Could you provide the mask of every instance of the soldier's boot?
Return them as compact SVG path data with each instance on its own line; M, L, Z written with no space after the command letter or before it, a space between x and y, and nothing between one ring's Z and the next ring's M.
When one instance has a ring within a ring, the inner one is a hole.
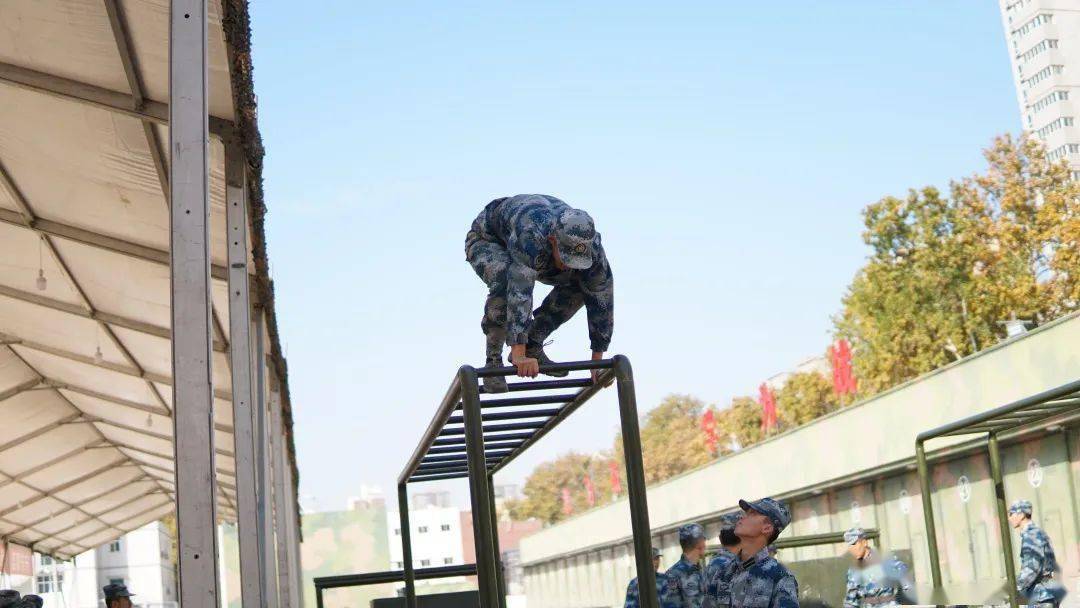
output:
M544 350L544 344L537 344L529 343L526 348L526 356L537 359L540 366L548 365L556 363L547 356ZM553 377L565 377L570 373L567 371L549 371L544 374Z
M493 332L486 336L486 354L485 367L503 367L501 354L502 350L503 336L500 332ZM502 376L490 376L482 379L482 384L487 394L508 392L508 388L506 378Z

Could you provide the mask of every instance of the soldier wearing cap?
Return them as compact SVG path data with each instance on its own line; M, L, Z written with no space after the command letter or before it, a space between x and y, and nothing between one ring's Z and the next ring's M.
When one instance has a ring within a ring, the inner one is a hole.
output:
M44 604L43 598L38 595L30 594L23 597L21 601L15 605L18 608L42 608Z
M659 548L653 547L651 551L652 553L652 563L655 573L658 603L661 608L674 608L667 587L667 578L665 574L659 570L661 555ZM628 586L624 608L640 608L640 600L639 593L638 578L634 577L630 582Z
M1058 606L1066 593L1063 584L1053 579L1061 571L1047 534L1032 522L1033 507L1029 500L1018 500L1008 508L1008 521L1013 528L1019 530L1021 538L1020 555L1021 569L1017 576L1017 590L1031 605L1047 605Z
M704 556L706 543L704 529L700 524L691 523L682 526L679 530L679 540L682 551L681 559L666 571L667 582L674 608L702 608L705 596L705 583L700 562Z
M855 566L848 569L847 574L844 608L864 608L870 606L882 606L890 608L911 600L906 595L912 591L912 583L908 574L908 566L893 555L888 556L883 559L870 547L866 531L858 526L844 532L844 540L848 547L848 552L855 561Z
M609 346L613 330L613 281L611 269L592 219L586 212L572 208L560 199L545 195L518 195L494 200L488 204L472 224L465 243L466 260L489 288L481 326L486 338L486 366L500 366L504 342L511 347L510 360L521 376L536 377L539 365L552 363L543 350L545 339L584 306L587 312L592 359L600 359ZM534 285L538 281L555 287L536 310L532 310ZM485 390L490 393L507 391L505 379L501 377L484 378ZM553 376L565 376L567 372L547 372Z
M17 607L21 599L20 593L15 590L6 589L4 590L0 590L0 608L13 608Z
M764 498L757 501L740 500L739 504L745 513L735 526L735 533L740 540L736 559L731 562L726 573L721 575L728 583L726 596L720 591L716 600L716 606L731 608L798 608L798 584L793 574L770 554L768 548L790 522L790 515L786 507L772 498Z
M712 608L719 605L720 598L729 596L727 575L733 562L737 560L737 554L740 541L734 530L743 512L724 514L721 518L721 529L719 535L721 547L715 555L709 560L704 571L704 579L706 587L706 598L703 605L707 608Z
M130 599L134 594L130 593L124 584L110 584L103 587L103 591L106 608L132 608L132 603Z

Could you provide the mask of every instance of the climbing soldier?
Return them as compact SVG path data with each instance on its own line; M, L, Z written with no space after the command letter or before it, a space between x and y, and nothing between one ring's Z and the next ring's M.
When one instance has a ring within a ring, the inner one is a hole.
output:
M486 338L486 365L502 367L502 348L504 341L511 349L509 359L519 376L536 377L540 365L552 363L543 350L544 342L552 332L567 321L584 305L587 312L592 359L600 359L609 346L613 329L613 281L611 269L592 219L586 212L572 208L560 199L545 195L517 195L490 202L474 221L467 235L465 246L466 260L489 288L481 326ZM532 311L533 291L536 280L551 285L553 289L536 310ZM485 391L491 393L507 391L504 377L484 378ZM546 372L552 376L565 376L568 372Z
M1017 577L1017 588L1020 594L1031 606L1059 606L1066 593L1065 587L1054 578L1061 572L1048 535L1032 522L1032 503L1027 500L1018 500L1008 508L1008 521L1013 528L1020 531L1021 538L1020 555L1021 569Z
M889 608L897 606L902 603L912 603L908 595L912 590L912 583L909 576L907 566L895 556L888 556L883 559L871 549L866 531L857 527L846 531L843 538L848 547L848 552L855 561L855 566L848 569L847 574L844 608L865 608L869 606Z
M667 576L662 572L658 571L661 556L659 548L653 547L651 551L652 553L652 566L655 573L658 604L659 608L675 608L670 596L667 585ZM637 576L630 581L628 586L624 608L640 608L640 601L638 579Z
M682 551L681 559L666 571L668 588L675 608L702 608L705 596L705 583L700 562L704 556L706 543L704 529L700 524L693 523L682 526L679 530L679 540Z

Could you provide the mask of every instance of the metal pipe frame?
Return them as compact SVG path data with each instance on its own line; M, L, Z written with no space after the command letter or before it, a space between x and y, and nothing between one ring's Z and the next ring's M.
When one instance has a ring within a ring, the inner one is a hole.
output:
M1011 533L1008 521L1007 505L1004 487L1002 465L997 434L991 433L988 438L988 448L991 473L994 489L996 508L996 514L998 519L1000 538L1005 556L1005 568L1009 603L1012 608L1018 608L1018 595L1016 585L1016 577L1015 566L1012 559L1013 554Z
M388 571L369 573L342 575L314 578L317 608L324 608L323 591L327 589L390 583L404 581L405 577L404 571ZM427 580L460 576L471 576L476 574L476 564L459 565L428 568L415 570L414 576L415 580Z
M1053 420L1064 415L1063 420L1071 420L1069 413L1080 408L1080 399L1075 398L1080 392L1080 381L1075 381L990 410L920 433L916 439L916 459L932 577L936 602L942 594L942 576L933 508L931 482L924 442L935 438L980 433L987 433L987 444L994 489L1010 604L1015 608L1018 604L1011 534L1009 530L999 443L1000 435Z
M493 491L493 475L526 450L606 386L616 383L625 459L633 541L638 579L643 588L655 588L655 576L651 561L651 540L639 425L632 368L628 359L620 355L610 359L554 364L540 367L541 373L552 371L602 370L595 382L588 378L510 383L509 391L521 391L581 387L580 391L572 395L481 400L479 378L514 375L517 369L510 367L476 369L467 365L458 370L420 441L398 478L398 500L403 560L406 607L416 608L415 582L418 571L413 570L409 524L407 487L409 483L462 478L469 478L480 603L481 608L505 608L505 576L501 569L498 542L498 524ZM484 408L542 404L566 403L557 409L484 414ZM544 417L541 421L484 426L484 421ZM659 608L656 597L645 593L641 599L642 608ZM328 587L316 580L317 604L322 605L321 589ZM339 580L337 585L366 584L355 578ZM446 428L446 424L463 424L458 428ZM519 430L532 431L523 433L505 433ZM456 454L452 456L434 456L430 454Z

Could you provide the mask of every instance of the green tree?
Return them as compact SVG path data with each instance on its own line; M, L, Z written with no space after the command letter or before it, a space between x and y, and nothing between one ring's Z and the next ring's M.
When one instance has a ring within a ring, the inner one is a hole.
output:
M864 241L872 250L867 264L858 272L844 298L842 310L834 319L836 333L853 343L855 372L863 395L872 394L985 348L1004 337L1002 322L1012 317L1028 318L1041 323L1076 309L1080 303L1080 253L1080 185L1070 180L1065 163L1050 164L1039 142L1002 136L984 153L989 165L985 173L951 183L948 198L932 187L910 192L905 198L886 197L864 210Z
M782 388L776 392L776 399L781 428L791 428L805 424L838 408L840 404L830 380L818 373L810 372L793 373Z
M716 415L718 433L722 453L729 453L738 449L745 448L760 441L764 436L761 429L761 406L756 400L747 396L741 396L733 399L729 407L719 411Z
M506 507L512 519L519 520L537 518L546 523L554 523L564 518L562 492L563 488L569 489L574 514L590 508L584 478L588 474L594 486L596 505L610 502L612 494L608 464L610 456L605 454L591 455L569 452L551 461L538 465L527 478L523 490L524 498L507 502Z
M707 449L700 421L706 407L702 401L692 396L672 394L666 397L658 406L647 413L641 427L642 455L644 463L646 483L658 482L705 464L712 458ZM617 446L615 452L622 462L621 436L616 438Z

